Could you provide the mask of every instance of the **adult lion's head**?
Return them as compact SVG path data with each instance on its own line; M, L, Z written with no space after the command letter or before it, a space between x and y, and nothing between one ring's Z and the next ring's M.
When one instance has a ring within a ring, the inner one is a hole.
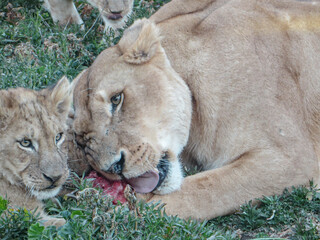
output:
M124 179L133 186L136 191L142 193L154 192L160 194L166 194L179 188L182 180L182 172L178 156L187 142L191 118L191 96L188 88L185 83L172 68L160 43L161 38L155 25L147 20L140 20L128 29L118 45L104 51L95 61L91 67L81 74L80 79L75 89L74 101L75 109L75 117L74 126L78 143L83 146L91 166L110 179Z

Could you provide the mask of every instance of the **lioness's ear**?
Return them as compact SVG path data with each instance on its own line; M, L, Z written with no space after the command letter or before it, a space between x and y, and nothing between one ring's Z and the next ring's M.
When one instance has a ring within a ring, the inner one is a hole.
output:
M73 84L70 84L68 79L64 76L58 82L53 89L51 93L51 99L56 109L60 114L64 114L68 113L71 107L72 98L73 90Z
M119 48L123 55L125 61L129 63L136 64L142 64L149 61L155 55L157 51L161 49L160 43L161 39L158 27L151 21L146 19L141 19L143 20L138 20L129 28L125 31L118 45Z

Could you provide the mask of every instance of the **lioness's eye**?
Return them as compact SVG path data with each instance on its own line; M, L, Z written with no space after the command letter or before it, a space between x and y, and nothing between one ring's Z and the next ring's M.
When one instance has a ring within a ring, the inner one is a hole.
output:
M63 135L62 131L61 133L58 133L55 138L56 143L58 143L61 139Z
M32 148L33 146L31 140L25 138L20 141L19 142L22 147L28 148Z
M112 104L117 105L119 105L121 102L122 97L122 93L117 93L119 94L114 95L111 99Z
M121 93L116 94L113 96L112 96L110 100L111 100L112 106L112 113L116 112L115 111L120 109L124 100L123 101L124 97L124 95L121 91Z

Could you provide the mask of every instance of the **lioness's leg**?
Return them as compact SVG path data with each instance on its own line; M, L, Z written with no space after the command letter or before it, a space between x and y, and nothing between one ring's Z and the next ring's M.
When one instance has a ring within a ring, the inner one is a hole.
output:
M81 25L83 22L72 0L45 0L44 5L45 8L49 11L54 22L58 22L60 25L64 25L73 23Z
M252 199L260 197L265 195L280 194L286 187L303 183L307 184L309 179L317 174L317 161L313 159L306 160L312 162L308 165L315 167L313 170L299 165L299 159L292 160L288 157L272 151L266 151L260 150L246 153L234 162L221 168L210 170L191 176L185 178L180 191L167 195L155 195L149 200L155 202L160 201L165 204L166 213L170 215L177 215L183 218L192 218L202 220L209 219L230 213L238 209L240 205Z

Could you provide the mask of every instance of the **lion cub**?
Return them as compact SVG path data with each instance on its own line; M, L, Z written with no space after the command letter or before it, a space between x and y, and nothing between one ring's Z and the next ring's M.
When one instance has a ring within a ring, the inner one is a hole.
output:
M62 185L68 177L69 173L67 162L67 152L63 150L63 144L67 127L66 122L71 103L72 95L72 86L64 76L53 88L48 88L37 92L32 90L20 88L0 91L0 196L8 198L11 206L18 207L24 207L29 210L33 210L37 208L45 226L50 225L60 226L66 223L64 219L51 217L46 215L43 210L41 200L53 197L60 191Z

